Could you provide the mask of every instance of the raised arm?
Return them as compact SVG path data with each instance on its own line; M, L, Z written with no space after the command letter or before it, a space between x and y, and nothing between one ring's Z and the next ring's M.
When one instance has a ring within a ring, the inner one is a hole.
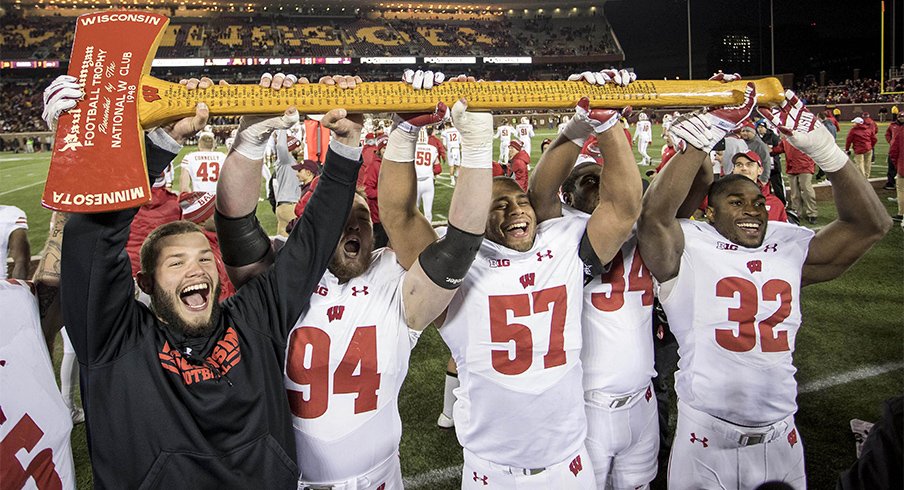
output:
M462 165L450 206L448 231L443 238L430 244L422 251L414 264L403 279L403 292L406 320L409 327L420 331L445 310L464 278L474 259L482 241L492 196L492 114L466 112L466 102L460 101L453 106L452 112L455 126L462 134Z
M760 110L788 137L785 141L795 146L815 161L826 173L832 184L834 199L838 214L838 218L818 231L810 243L807 258L803 269L802 284L806 285L830 280L839 276L852 265L886 234L892 225L892 221L873 189L844 152L837 145L831 135L793 92L789 90L780 106L770 111Z
M30 246L28 239L27 230L24 228L17 228L11 232L8 239L9 243L8 248L10 257L14 262L10 277L16 279L28 279L28 275L31 255ZM6 267L5 263L1 266Z
M570 118L558 136L542 155L529 183L528 195L537 218L538 223L561 216L561 202L559 198L559 188L571 171L578 156L589 136L595 132L601 133L617 125L618 118L614 111L590 110L588 98L582 98L575 107L575 115ZM614 84L620 86L626 86L634 80L635 75L624 70L604 70L599 72L586 72L568 76L570 81L595 85ZM635 164L633 173L637 173Z
M746 89L744 102L741 106L723 108L708 112L696 112L680 116L671 123L668 134L675 140L678 152L653 182L643 199L641 215L638 224L638 246L645 265L659 282L664 282L675 277L679 270L681 255L684 249L684 238L676 215L683 206L698 176L705 176L706 172L700 167L707 164L707 157L713 146L749 116L755 104L755 86L750 82Z
M390 245L395 253L400 264L404 269L409 269L419 255L428 245L436 240L436 235L430 223L417 209L417 182L414 164L416 145L419 131L424 127L440 123L447 118L448 108L440 102L433 113L397 115L389 137L379 174L378 193L379 197L380 219L389 238Z

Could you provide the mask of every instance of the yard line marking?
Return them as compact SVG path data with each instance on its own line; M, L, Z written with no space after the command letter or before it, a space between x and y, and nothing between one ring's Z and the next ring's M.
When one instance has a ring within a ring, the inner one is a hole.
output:
M461 477L462 465L458 465L439 469L428 471L412 477L403 479L404 487L409 490L420 488L429 488L439 483Z
M826 389L840 385L873 377L897 370L904 369L904 362L897 362L882 365L861 367L850 371L822 379L809 382L801 386L798 391L799 394L809 393Z
M32 187L43 184L45 182L43 181L38 181L38 182L6 191L0 192L0 196L1 196L12 193Z

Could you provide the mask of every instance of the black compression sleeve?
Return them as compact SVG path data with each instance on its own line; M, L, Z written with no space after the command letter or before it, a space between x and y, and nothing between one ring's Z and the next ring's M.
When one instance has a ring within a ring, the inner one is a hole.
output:
M419 256L419 262L426 275L436 284L445 289L455 289L460 285L469 269L478 251L484 236L472 234L459 229L450 224L445 236L429 245Z
M239 267L255 263L263 258L270 251L270 242L269 238L262 228L254 212L240 218L232 218L224 216L218 210L214 213L220 250L225 264L232 267Z
M586 230L585 231L580 242L579 251L579 257L582 261L584 265L584 282L585 286L596 277L609 271L609 264L602 264L593 248Z

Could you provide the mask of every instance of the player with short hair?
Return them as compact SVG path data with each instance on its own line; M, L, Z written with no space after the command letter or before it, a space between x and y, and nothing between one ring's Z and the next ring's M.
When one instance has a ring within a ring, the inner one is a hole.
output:
M631 152L618 124L617 111L588 111L581 106L559 139L580 148L589 134L596 132L607 161L601 183L603 198L591 217L561 216L557 188L564 176L541 176L556 184L530 188L526 194L511 178L496 178L493 182L493 203L486 218L486 237L475 261L444 316L438 322L440 333L452 352L458 368L460 381L454 413L456 433L464 448L462 488L517 488L525 485L538 488L597 488L585 447L586 421L581 402L582 394L580 310L585 265L594 268L613 259L638 214L641 184ZM429 238L429 232L415 233L402 223L386 220L387 226L396 226L408 239L398 247L412 247ZM463 154L463 161L491 161L492 147L488 145ZM383 217L404 214L396 204L380 210ZM390 192L395 196L412 196L411 183ZM460 127L464 139L470 136Z
M489 170L465 166L450 206L449 230L444 239L426 246L416 256L401 256L389 248L374 249L374 240L367 203L362 195L357 196L327 270L316 287L310 308L297 319L289 333L285 375L285 383L294 424L298 463L301 473L299 488L403 488L398 451L402 429L397 397L407 373L409 355L423 329L446 308L478 250L485 221L484 209L489 206L491 179ZM381 174L395 173L415 174L417 135L424 126L441 122L448 111L441 103L434 114L409 115L408 120L400 120L390 135ZM461 105L451 111L459 127L474 125L473 118L491 119L491 115L466 113ZM431 230L424 217L415 211L410 219ZM491 145L491 132L483 131L481 143ZM381 197L393 185L380 185ZM230 199L221 192L220 199Z
M426 128L422 128L417 137L417 141L415 153L414 165L417 177L417 201L428 221L432 221L432 211L435 192L435 176L434 167L438 160L438 152L436 148L428 142L428 134Z
M765 201L759 186L743 175L723 177L710 186L706 214L709 223L674 218L696 180L709 180L706 156L715 144L750 115L755 104L755 85L749 83L741 106L687 114L673 121L669 133L679 139L679 152L647 191L637 233L641 256L660 286L660 298L680 348L679 371L675 374L679 413L668 476L670 489L751 488L776 479L795 488L806 488L802 444L794 422L797 389L792 358L796 336L801 324L800 287L837 278L889 230L891 222L877 196L831 136L790 90L779 108L763 112L793 144L824 168L833 184L838 219L815 233L809 229L767 220Z
M651 158L646 150L652 141L652 126L647 115L641 112L638 117L638 120L636 124L635 131L632 141L636 141L638 144L638 149L642 156L642 162L638 163L641 165L651 165Z
M216 142L213 132L201 132L198 136L198 151L186 154L181 163L180 189L182 193L193 192L202 192L215 195L218 180L226 155L215 150Z
M461 163L461 133L452 125L448 123L441 133L442 139L447 151L449 169L449 173L452 186L456 185L456 181Z
M515 131L518 138L522 143L524 151L530 156L532 149L531 138L535 136L534 127L530 122L528 117L525 116L521 118L520 124L516 125Z
M515 133L515 129L505 119L498 127L494 137L495 138L500 140L499 145L499 161L504 164L507 164L509 158L508 149L509 144L512 138Z

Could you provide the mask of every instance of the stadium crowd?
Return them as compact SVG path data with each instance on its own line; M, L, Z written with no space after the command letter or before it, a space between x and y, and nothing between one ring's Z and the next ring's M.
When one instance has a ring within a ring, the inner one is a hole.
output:
M778 106L756 108L756 85L748 82L742 104L668 115L662 123L668 146L650 182L643 182L630 145L636 140L648 165L652 125L642 113L632 138L621 110L595 108L583 97L547 144L528 179L533 128L529 118L495 124L491 114L468 111L466 100L419 114L354 115L339 107L319 118L306 118L293 108L280 115L213 121L203 103L193 116L145 133L146 167L153 184L151 203L135 210L57 215L31 287L22 266L21 234L28 222L21 210L0 206L0 253L14 257L13 281L0 281L0 304L22 321L3 323L4 338L18 341L8 359L48 358L45 343L65 321L68 341L79 362L83 410L57 395L50 363L4 378L3 418L43 429L43 464L9 463L3 474L17 488L33 478L64 489L75 486L68 436L73 423L87 421L95 486L115 488L402 488L398 395L408 370L409 353L432 322L452 352L440 425L454 427L463 449L462 488L639 488L667 470L663 454L670 450L669 488L701 488L712 477L738 488L806 488L802 446L795 423L797 387L791 358L800 318L800 287L837 278L884 236L893 223L859 167L835 142L837 123L825 114L813 115L790 90ZM3 87L50 129L84 94L74 78L60 75L40 94L8 82ZM897 477L881 464L886 450L872 437L862 459L839 482L841 488L874 488ZM820 168L836 188L837 221L816 230L783 221L795 215L815 224L811 181ZM430 209L441 161L449 165L453 194L445 227L434 231ZM417 90L475 79L407 69L400 78ZM616 69L575 74L571 83L631 85L635 74ZM662 373L677 369L678 425L671 435ZM256 217L262 177L266 182L278 229L264 231ZM890 136L901 198L904 174L904 131ZM213 123L236 123L224 154L213 151ZM276 92L299 82L295 75L265 74L259 84ZM318 81L354 91L360 76L328 76ZM173 164L182 169L180 193L171 192ZM213 81L191 78L184 85L202 93ZM183 145L197 140L199 149L174 162ZM785 200L781 154L792 185ZM862 119L860 130L875 144L875 131ZM712 81L736 82L740 77L719 72ZM217 39L236 39L228 27L216 32ZM501 139L498 159L493 156L493 137Z
M865 78L855 80L848 79L841 82L829 81L823 86L817 85L815 81L799 84L796 88L801 97L811 104L848 104L890 102L902 102L901 94L882 94L880 90L880 83L877 79ZM886 81L886 92L900 91L904 87L900 79Z

